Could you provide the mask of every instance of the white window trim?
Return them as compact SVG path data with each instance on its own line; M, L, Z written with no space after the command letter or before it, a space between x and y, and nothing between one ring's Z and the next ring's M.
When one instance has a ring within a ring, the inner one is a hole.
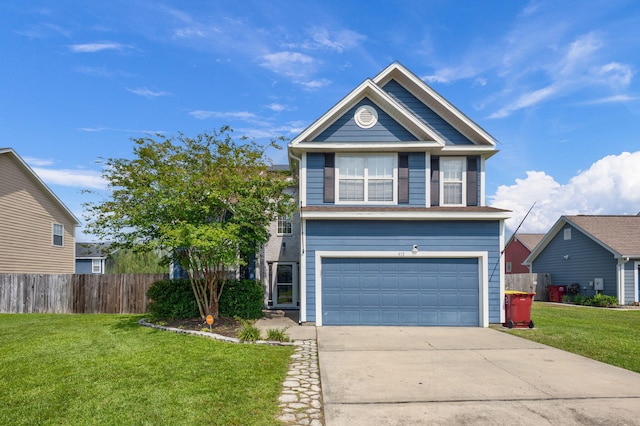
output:
M51 235L52 241L51 239L52 246L57 247L64 247L64 225L59 223L53 223L52 226L52 237ZM62 233L58 235L60 236L61 238L61 244L55 244L55 236L57 235L55 231L56 226L60 226L62 230Z
M439 206L454 206L458 207L467 205L467 166L466 157L440 157L439 184ZM461 179L462 186L461 203L451 204L453 203L448 204L444 202L444 178L443 161L454 160L462 162L462 175Z
M91 259L92 263L91 270L93 274L101 274L102 272L102 260L100 259ZM96 267L97 265L97 269Z
M334 184L335 204L350 205L397 205L398 169L398 156L396 152L392 154L335 154L335 180ZM393 182L392 187L393 199L390 201L368 201L368 159L365 167L364 184L364 192L365 200L363 201L348 200L342 201L340 199L339 186L340 182L339 159L345 157L358 157L367 159L374 157L391 157L393 161L393 169L392 178Z
M276 219L276 232L277 236L291 236L293 232L293 223L290 216L288 217L282 216L278 216ZM283 220L287 220L289 227L290 231L288 232L280 232L280 221Z
M315 251L315 295L316 299L315 304L316 316L315 320L316 326L323 326L322 309L322 259L327 258L442 258L478 258L479 295L479 320L480 326L485 328L489 326L489 296L488 287L489 283L488 262L488 252L484 251L420 251L416 254L411 251ZM500 300L504 300L504 295L502 294ZM304 321L307 320L305 311ZM502 307L502 313L504 313L504 307Z

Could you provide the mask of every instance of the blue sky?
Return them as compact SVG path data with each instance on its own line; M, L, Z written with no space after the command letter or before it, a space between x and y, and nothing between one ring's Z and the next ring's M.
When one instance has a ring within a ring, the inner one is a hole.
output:
M640 212L640 42L640 4L636 1L432 1L183 1L3 1L0 5L0 146L14 148L80 220L83 215L82 203L91 199L81 189L101 189L99 158L131 156L133 138L156 132L193 135L229 124L238 136L244 135L264 141L277 136L293 137L364 80L375 75L394 60L402 63L496 138L501 152L487 162L487 203L515 211L507 226L513 230L532 204L537 204L520 231L545 232L563 214L635 214ZM286 163L286 152L271 153L275 162ZM78 232L80 242L91 239Z

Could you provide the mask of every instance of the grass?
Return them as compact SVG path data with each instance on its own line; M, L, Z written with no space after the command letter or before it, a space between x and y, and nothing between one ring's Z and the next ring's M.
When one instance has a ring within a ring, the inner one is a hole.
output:
M293 348L225 343L200 337L172 333L138 326L139 315L8 315L0 315L0 424L23 425L89 425L93 424L108 425L268 425L277 424L278 398L288 367Z
M553 305L541 302L534 302L531 311L531 318L535 324L535 329L513 329L506 331L518 336L590 358L640 373L640 310L629 310L581 307L570 305Z

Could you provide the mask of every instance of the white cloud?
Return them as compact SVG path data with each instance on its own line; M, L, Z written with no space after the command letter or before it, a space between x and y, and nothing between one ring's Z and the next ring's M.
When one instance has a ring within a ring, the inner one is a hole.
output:
M513 232L535 201L535 207L520 229L520 232L546 233L561 215L592 214L635 214L640 212L640 172L640 151L631 153L625 152L619 155L609 155L592 164L588 170L581 171L564 185L555 181L553 177L539 171L528 171L526 179L516 179L516 184L500 186L492 199L492 206L512 210L514 216L507 221L507 227Z
M315 60L310 56L302 53L289 51L284 51L267 54L262 57L263 61L260 65L270 70L275 73L291 77L303 77L309 74L310 69L314 66Z
M341 53L345 50L353 48L359 45L367 37L352 30L342 30L331 33L327 28L313 27L310 31L312 42L303 44L304 47L311 49L318 48L322 48L335 51Z
M273 111L277 112L281 112L291 110L291 109L289 106L277 103L274 103L267 105L267 109L268 108Z
M107 183L101 176L99 172L84 170L62 169L57 170L48 168L34 167L33 170L47 185L53 184L58 185L74 187L100 189L104 189L107 187Z
M129 48L129 46L114 42L98 42L100 43L95 43L79 44L69 45L69 50L75 53L92 53L101 51L106 50L114 50L121 51Z
M619 103L624 103L636 101L640 100L640 97L635 97L628 95L615 95L590 101L584 103L585 105L596 104Z
M54 164L54 161L50 159L42 159L34 157L23 157L24 161L31 166L46 166Z
M306 90L310 90L310 91L319 89L327 86L331 84L332 82L331 80L322 78L324 79L313 80L309 81L295 81L295 83L300 85L304 87Z
M171 95L171 93L163 91L154 91L149 89L145 87L140 87L142 88L137 88L133 89L129 88L126 88L126 90L137 95L145 97L150 99L162 96L166 96Z
M227 118L248 121L256 120L257 116L253 113L244 111L232 112L206 111L208 110L196 110L189 113L192 116L198 119L202 120L212 118Z

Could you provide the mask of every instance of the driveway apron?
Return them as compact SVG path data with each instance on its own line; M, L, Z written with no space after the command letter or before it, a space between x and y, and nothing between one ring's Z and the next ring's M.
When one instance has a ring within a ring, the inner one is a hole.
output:
M393 327L325 327L317 327L319 358L326 425L391 425L432 424L463 425L467 424L514 425L640 425L640 374L632 372L487 328Z

